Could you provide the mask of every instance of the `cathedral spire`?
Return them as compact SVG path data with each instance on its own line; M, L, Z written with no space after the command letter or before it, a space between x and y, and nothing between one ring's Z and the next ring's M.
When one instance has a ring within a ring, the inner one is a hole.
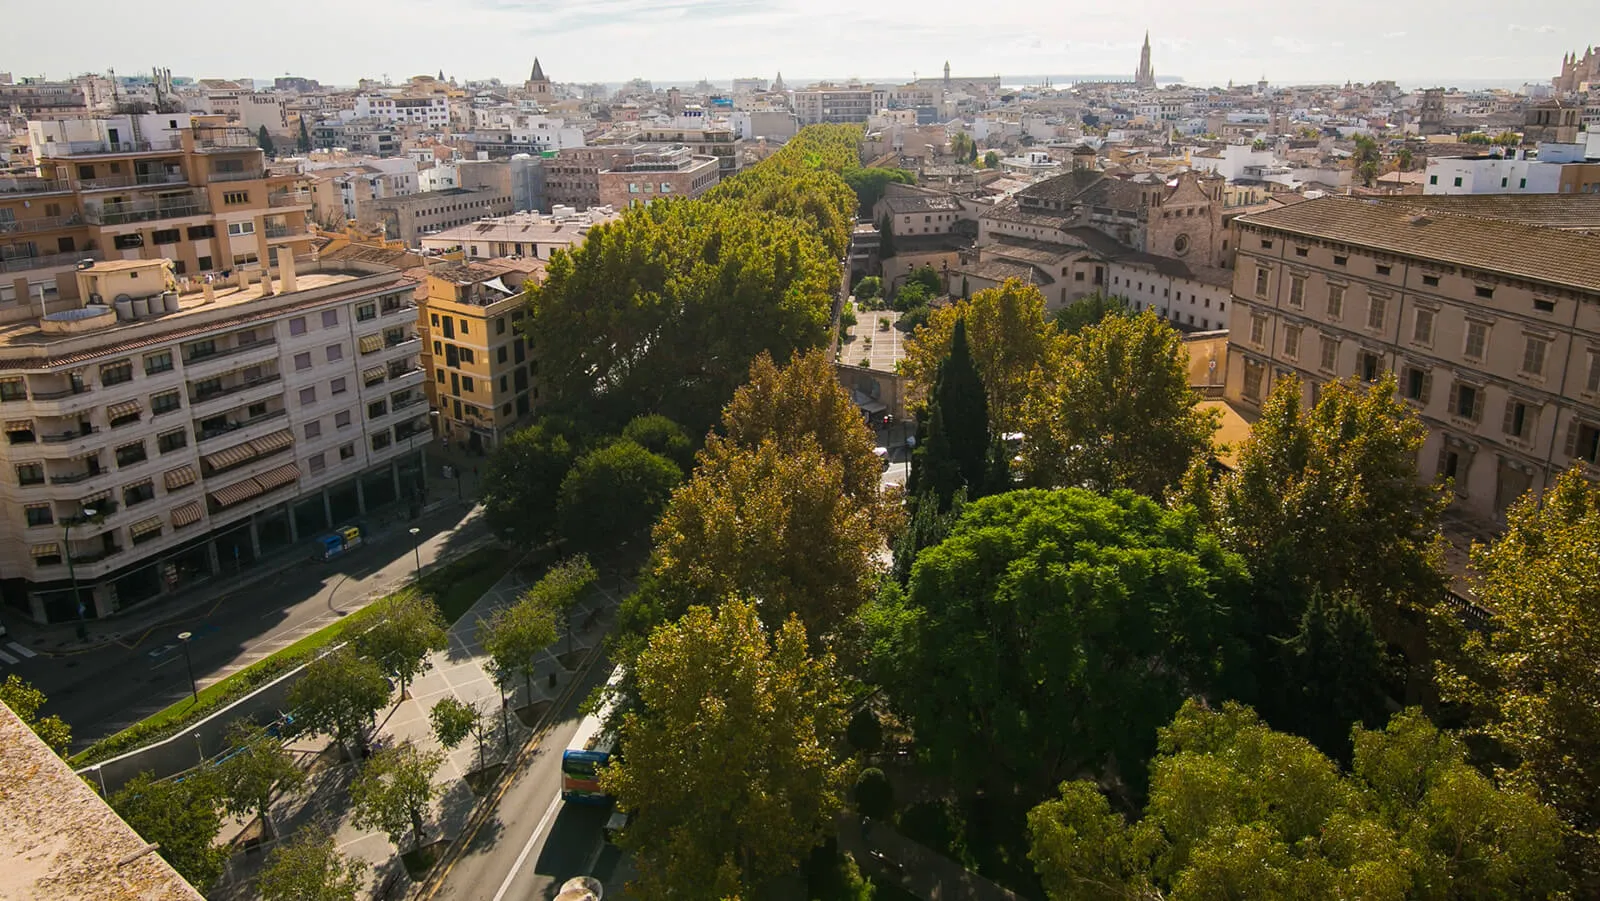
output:
M530 77L530 81L538 82L547 80L540 63L539 59L536 57L534 61Z
M1148 29L1147 30L1141 52L1139 65L1134 80L1136 85L1141 88L1151 89L1156 86L1155 77L1151 57L1151 52Z

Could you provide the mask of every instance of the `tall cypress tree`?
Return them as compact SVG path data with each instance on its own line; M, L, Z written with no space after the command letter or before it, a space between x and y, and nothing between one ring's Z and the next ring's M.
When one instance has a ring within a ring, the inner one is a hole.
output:
M881 219L879 223L880 240L879 247L879 259L886 259L895 256L893 221L891 215L885 214Z
M305 119L302 117L299 123L299 128L298 151L303 154L311 152L312 144L308 131Z
M919 488L936 492L942 509L947 509L955 492L965 485L971 499L981 495L988 481L990 445L986 396L983 384L970 355L964 320L958 320L954 326L950 353L940 365L928 406L929 414L927 439L917 452L920 457Z

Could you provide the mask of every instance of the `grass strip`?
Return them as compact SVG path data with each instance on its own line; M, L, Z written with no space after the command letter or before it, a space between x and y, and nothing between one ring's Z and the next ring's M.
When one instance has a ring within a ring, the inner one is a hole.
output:
M185 698L96 743L67 759L71 766L80 767L113 758L176 733L312 659L320 649L340 641L364 627L368 607L354 613L199 691L198 700ZM485 546L426 574L421 583L423 591L432 595L446 621L454 623L512 566L505 550ZM395 593L412 590L410 584Z

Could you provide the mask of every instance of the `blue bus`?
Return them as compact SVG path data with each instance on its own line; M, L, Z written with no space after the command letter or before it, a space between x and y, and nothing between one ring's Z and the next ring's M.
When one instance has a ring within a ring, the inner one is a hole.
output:
M602 791L598 781L598 772L609 763L616 744L616 737L605 725L615 709L616 699L615 690L623 675L623 668L619 665L608 680L606 700L600 709L585 716L562 756L561 766L562 776L561 796L564 801L601 805L611 802L611 797Z

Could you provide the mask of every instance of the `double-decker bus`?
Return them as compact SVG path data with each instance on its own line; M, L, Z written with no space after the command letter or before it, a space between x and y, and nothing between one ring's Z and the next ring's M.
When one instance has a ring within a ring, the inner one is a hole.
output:
M615 748L615 737L605 726L615 707L616 698L614 691L623 676L623 669L619 665L608 680L606 702L597 710L585 716L563 754L561 763L562 777L561 797L565 801L592 804L605 804L611 802L611 797L603 792L598 781L598 771L607 765Z

